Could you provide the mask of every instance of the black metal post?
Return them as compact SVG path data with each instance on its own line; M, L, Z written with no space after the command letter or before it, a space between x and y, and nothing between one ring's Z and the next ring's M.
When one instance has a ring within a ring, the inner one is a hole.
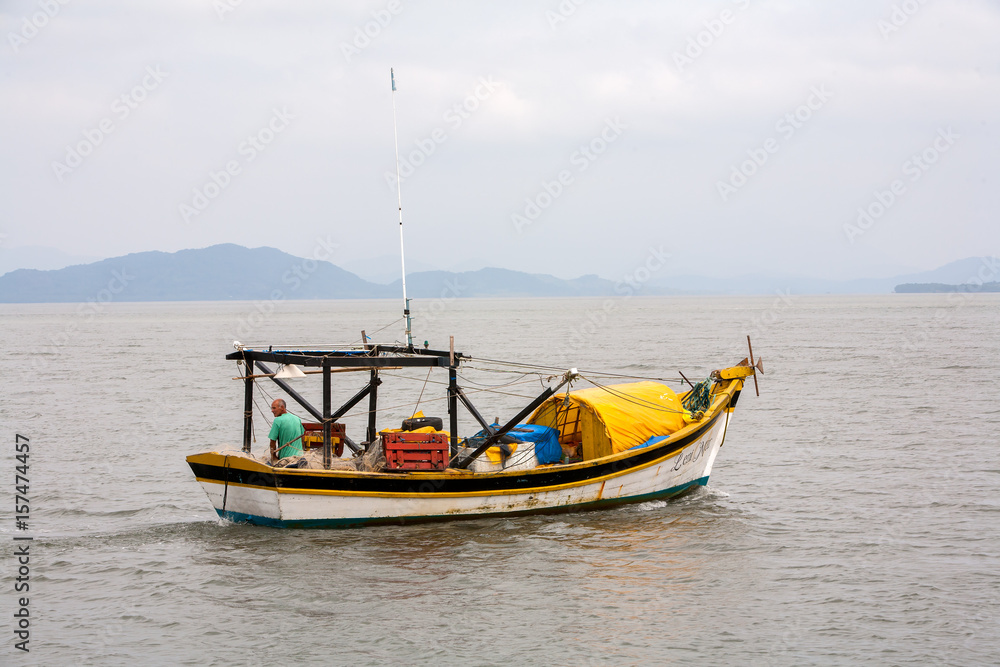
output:
M322 368L323 404L323 417L322 421L323 429L323 464L325 469L329 469L332 462L331 427L331 378L330 367L325 363Z
M252 377L252 364L244 364L244 368L247 376L244 381L245 385L244 408L243 441L243 445L242 450L247 453L251 452L253 408L253 391L254 381Z
M377 389L379 380L377 371L373 369L371 372L370 382L368 423L366 440L369 444L375 441L377 437L376 422L377 396Z
M316 421L321 423L325 422L323 413L318 410L282 379L271 377L271 379L302 407L311 414ZM330 417L330 423L334 422L368 394L370 388L367 384L362 391ZM345 438L345 443L355 453L361 452L361 448L349 438ZM261 362L257 360L256 365L264 374L272 374L271 370ZM325 367L327 371L330 367Z
M456 387L458 399L461 401L486 432L490 435L494 434L494 429L485 419L474 406L460 387Z
M467 457L453 467L460 469L467 468L470 464L490 447L500 440L500 438L519 423L547 399L558 391L571 380L568 373L561 383L554 388L548 388L528 405L492 435L488 436L478 448Z
M450 454L453 458L457 453L458 449L458 414L457 401L459 393L457 382L457 367L454 365L449 365L448 403L450 438Z
M366 383L365 387L334 412L331 417L331 421L336 421L367 396L372 390L372 385ZM381 379L377 379L376 386L381 383Z
M321 412L314 407L285 381L279 378L270 377L272 380L295 401L312 415L316 420L321 422L323 418ZM257 360L256 365L264 374L272 374L272 371L264 364Z
M362 452L365 449L356 443L345 433L343 437L346 445L351 449L353 453L357 454Z

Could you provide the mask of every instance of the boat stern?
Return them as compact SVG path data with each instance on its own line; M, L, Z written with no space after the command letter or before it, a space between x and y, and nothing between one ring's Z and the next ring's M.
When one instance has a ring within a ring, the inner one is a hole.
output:
M232 521L268 524L281 522L281 510L273 472L271 467L261 463L242 451L213 452L189 455L186 460L219 516Z

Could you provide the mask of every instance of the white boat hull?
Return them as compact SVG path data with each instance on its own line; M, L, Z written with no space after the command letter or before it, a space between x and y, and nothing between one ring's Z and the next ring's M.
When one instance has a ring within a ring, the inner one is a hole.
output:
M453 475L418 473L405 474L410 483L406 492L338 489L298 488L321 475L326 479L355 480L378 478L398 482L401 476L390 474L301 470L285 471L286 479L272 486L266 483L276 471L239 452L220 452L192 457L226 457L227 472L224 479L201 477L194 463L195 473L220 517L230 520L285 527L347 526L380 523L396 523L581 510L675 496L707 483L726 432L731 407L726 404L704 428L695 429L685 443L679 440L673 448L666 443L648 447L649 451L633 450L609 459L599 467L587 463L546 468L578 469L582 474L589 467L602 474L564 484L532 485L533 472L459 473ZM521 487L485 491L449 492L458 477ZM239 474L239 481L230 480L230 469ZM641 453L647 460L635 463ZM254 483L255 475L262 483Z

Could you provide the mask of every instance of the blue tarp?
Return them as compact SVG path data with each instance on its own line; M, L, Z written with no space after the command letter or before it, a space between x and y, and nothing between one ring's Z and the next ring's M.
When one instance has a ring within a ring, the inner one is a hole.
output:
M509 432L510 436L519 441L535 443L535 454L540 464L546 464L557 463L561 461L563 453L558 438L560 432L556 429L541 425L527 424L520 424Z
M563 452L558 440L559 430L545 426L532 424L520 424L505 434L513 440L521 442L533 442L535 454L539 464L546 464L557 463L561 461ZM479 440L480 443L487 435L486 431L481 431L470 439L470 446L475 446L474 441ZM491 425L498 429L500 424Z
M664 436L654 436L649 439L645 442L641 444L632 447L629 449L638 449L657 444L669 438L669 434Z

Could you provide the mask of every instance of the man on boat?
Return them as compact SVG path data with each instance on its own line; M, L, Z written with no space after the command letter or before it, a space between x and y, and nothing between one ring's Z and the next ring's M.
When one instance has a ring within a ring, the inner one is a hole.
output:
M279 398L272 401L271 410L274 417L268 436L270 440L270 450L272 462L291 456L299 456L303 455L301 440L304 433L304 428L300 419L286 410L286 404L284 400Z

